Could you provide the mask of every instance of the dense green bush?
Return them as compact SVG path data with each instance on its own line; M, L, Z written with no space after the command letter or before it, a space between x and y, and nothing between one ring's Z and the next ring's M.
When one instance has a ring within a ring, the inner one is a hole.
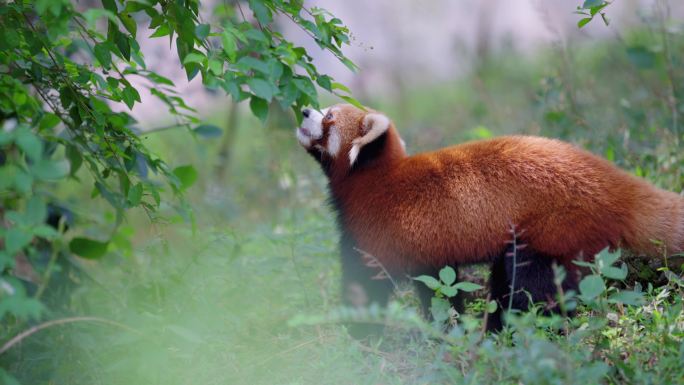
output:
M265 121L270 102L298 111L303 106L319 104L315 84L355 104L355 99L343 94L347 89L316 70L306 50L291 43L274 29L274 16L283 15L306 31L315 42L353 70L355 66L339 50L349 40L348 31L341 21L320 8L307 8L299 1L266 0L250 1L245 11L240 3L219 3L214 10L215 20L201 21L199 0L167 1L102 0L102 7L82 7L67 0L22 0L0 3L0 125L0 262L0 320L20 322L41 315L40 299L54 271L63 269L70 253L94 260L109 251L130 251L130 234L118 230L128 209L141 208L153 222L161 205L166 199L188 222L193 220L192 211L183 198L183 192L197 179L197 172L190 164L172 168L146 148L139 134L144 131L127 112L117 112L117 103L132 109L142 100L131 79L140 77L150 82L149 91L168 106L168 114L176 119L178 125L197 135L216 135L220 128L203 123L175 91L173 82L148 68L138 39L161 39L174 46L189 80L199 75L205 87L225 90L236 103L247 99L254 115ZM115 217L99 226L80 226L88 216L79 217L65 237L63 220L59 230L56 219L63 218L55 191L67 183L81 183L93 180L91 197L103 197L115 211ZM56 216L52 228L44 223L50 213ZM247 19L246 10L252 11L254 19ZM145 24L146 32L137 29Z

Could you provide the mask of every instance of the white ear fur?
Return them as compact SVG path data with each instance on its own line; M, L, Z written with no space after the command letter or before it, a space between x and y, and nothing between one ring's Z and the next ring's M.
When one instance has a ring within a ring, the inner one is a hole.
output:
M388 130L390 123L389 119L384 115L377 113L368 113L363 119L362 126L363 136L356 138L352 142L352 146L349 152L350 165L353 165L359 154L362 147L376 139Z

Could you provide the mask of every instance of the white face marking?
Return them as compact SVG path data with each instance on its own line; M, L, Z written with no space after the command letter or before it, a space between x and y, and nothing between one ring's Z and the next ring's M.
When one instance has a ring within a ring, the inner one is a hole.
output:
M335 126L331 126L330 131L327 142L327 151L332 157L336 157L340 150L341 144L341 139L338 130Z
M323 128L322 121L329 108L325 108L320 112L310 108L309 116L303 119L301 127L296 130L296 135L299 141L304 147L309 148L313 140L320 139L323 135Z
M302 132L300 128L296 128L296 136L301 145L305 147L305 148L309 148L311 145L311 139L303 133Z

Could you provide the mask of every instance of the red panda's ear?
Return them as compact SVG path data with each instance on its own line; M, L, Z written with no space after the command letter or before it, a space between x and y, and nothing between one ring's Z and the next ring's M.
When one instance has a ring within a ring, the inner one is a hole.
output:
M368 113L363 119L361 123L361 136L352 140L352 146L349 152L350 165L353 165L357 158L362 147L376 139L388 130L390 125L390 120L386 116L379 113Z

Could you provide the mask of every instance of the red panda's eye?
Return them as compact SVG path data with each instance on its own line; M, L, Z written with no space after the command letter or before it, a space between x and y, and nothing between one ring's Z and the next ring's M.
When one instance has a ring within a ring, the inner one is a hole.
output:
M333 116L331 112L329 112L325 117L326 120L332 120Z

